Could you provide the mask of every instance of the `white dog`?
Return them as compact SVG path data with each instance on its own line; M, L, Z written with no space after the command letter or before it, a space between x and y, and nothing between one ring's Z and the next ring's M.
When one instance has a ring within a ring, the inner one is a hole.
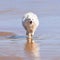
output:
M26 36L27 34L29 38L33 37L31 36L34 35L34 33L39 24L38 18L37 15L31 12L30 12L28 13L27 13L24 15L22 23L26 31Z

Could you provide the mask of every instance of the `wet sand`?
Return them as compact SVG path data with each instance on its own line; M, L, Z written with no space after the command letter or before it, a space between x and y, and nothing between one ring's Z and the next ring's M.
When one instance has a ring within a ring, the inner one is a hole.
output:
M0 54L0 60L22 60L22 58L14 56L1 56ZM15 34L11 32L0 32L0 37L5 37L5 39L8 39L6 37L11 36L9 37L14 36L15 36ZM5 52L7 50L6 48ZM1 53L1 48L0 51ZM3 52L3 49L2 50Z
M12 60L33 60L38 57L38 52L37 45L34 41L34 43L28 43L26 39L24 37L23 40L16 38L18 39L13 38L13 37L16 35L11 32L0 32L0 37L5 37L6 37L6 38L2 40L2 38L0 40L0 59L3 60L9 60L7 59ZM7 38L9 35L10 37L7 39ZM11 36L12 38L10 38ZM20 36L20 38L21 38L21 37ZM34 59L34 57L35 57L35 58Z
M26 39L27 38L17 39L19 38L15 39L10 39L10 37L7 41L7 39L2 39L4 40L0 39L0 60L60 60L60 52L59 54L60 50L60 40L54 40L50 39L52 40L46 40L48 39L44 40L39 39L41 40L37 39L38 40L34 39L36 40L33 39L34 42L32 43L28 43ZM0 36L3 36L8 35L12 36L9 32L7 35L7 32L2 33L1 31L0 34L1 32ZM20 38L21 38L21 37L20 36Z

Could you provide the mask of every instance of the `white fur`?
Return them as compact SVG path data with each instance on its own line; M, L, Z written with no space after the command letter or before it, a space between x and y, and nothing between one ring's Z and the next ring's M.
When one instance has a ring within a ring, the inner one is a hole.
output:
M27 13L26 13L23 18L22 23L26 31L26 33L28 36L33 35L34 35L34 33L39 24L39 21L37 15L31 12ZM29 21L32 21L32 24L29 23ZM28 20L29 19L31 20Z

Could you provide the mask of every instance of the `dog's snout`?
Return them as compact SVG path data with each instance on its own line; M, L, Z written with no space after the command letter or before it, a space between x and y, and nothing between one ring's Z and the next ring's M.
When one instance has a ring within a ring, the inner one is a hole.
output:
M30 24L32 24L32 21L30 21Z

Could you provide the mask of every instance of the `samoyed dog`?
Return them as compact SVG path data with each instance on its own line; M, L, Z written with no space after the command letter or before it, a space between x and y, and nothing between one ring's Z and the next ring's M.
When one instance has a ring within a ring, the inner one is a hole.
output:
M38 26L39 25L39 21L37 15L31 12L27 12L29 13L26 13L23 17L22 23L24 28L25 28L26 32L26 34L28 37L29 38L33 38L31 37L35 34L34 33Z

